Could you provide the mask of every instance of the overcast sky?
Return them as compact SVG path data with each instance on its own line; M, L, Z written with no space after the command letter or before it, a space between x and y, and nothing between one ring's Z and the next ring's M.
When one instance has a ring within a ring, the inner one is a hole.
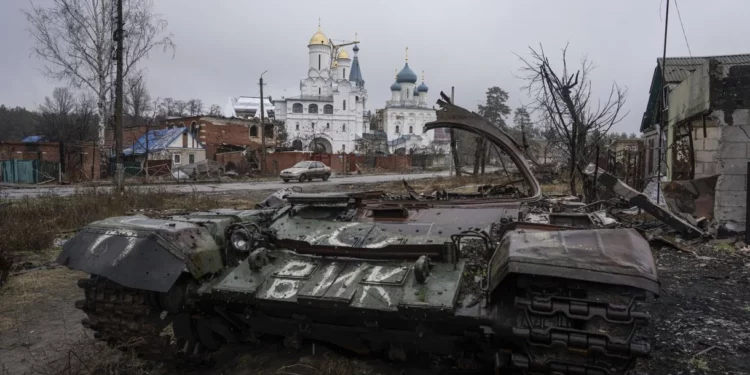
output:
M371 0L343 1L154 0L155 11L167 19L177 47L175 56L155 53L143 64L148 70L148 87L153 97L200 98L206 105L217 104L224 106L229 96L258 95L257 77L266 69L266 93L275 97L299 95L299 79L306 75L308 62L307 44L321 18L323 32L330 38L352 40L356 31L361 42L359 56L369 98L368 109L382 108L389 97L395 69L403 67L405 46L409 46L409 64L415 72L425 71L430 101L434 103L440 90L448 91L455 85L457 104L473 109L482 101L487 87L498 86L509 92L511 108L531 102L519 78L521 63L515 54L526 55L528 46L543 45L556 65L559 50L569 42L569 60L576 63L584 53L596 64L593 81L596 94L605 95L613 81L628 88L628 115L615 131L637 132L646 101L656 58L662 54L665 0L604 1L600 0L559 1L555 0L427 1L377 1ZM0 0L0 104L35 108L55 86L65 84L50 80L40 73L41 62L31 55L31 41L21 9L28 7L28 0ZM742 0L729 1L677 0L692 56L749 53L750 2ZM674 3L670 7L668 56L689 56ZM52 0L35 0L38 5Z

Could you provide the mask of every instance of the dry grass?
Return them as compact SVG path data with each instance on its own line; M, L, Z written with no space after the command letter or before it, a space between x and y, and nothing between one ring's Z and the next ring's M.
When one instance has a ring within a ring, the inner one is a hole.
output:
M219 207L220 202L214 195L202 193L174 193L164 189L146 189L130 188L122 193L113 192L108 189L84 188L69 196L61 196L50 194L35 198L27 198L16 201L0 202L0 219L0 253L36 252L50 248L61 232L70 231L80 228L94 221L114 216L126 215L130 211L136 209L150 209L157 210L170 209L203 210Z
M37 303L40 299L49 297L52 291L61 286L76 285L77 280L86 277L84 273L65 268L59 267L51 269L32 270L24 274L9 278L9 282L0 289L0 299L3 303L0 309L0 318L2 313L10 309L19 309L31 304Z

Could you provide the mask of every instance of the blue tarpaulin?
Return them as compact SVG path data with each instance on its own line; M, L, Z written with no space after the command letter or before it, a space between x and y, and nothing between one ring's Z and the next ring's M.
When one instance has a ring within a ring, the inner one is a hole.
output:
M147 144L149 153L161 151L165 149L175 140L188 130L185 128L172 128L174 129L152 130L142 136L130 147L122 151L124 155L141 155L146 154L146 150Z
M35 135L33 136L28 136L24 138L23 138L21 142L26 143L35 143L42 142L46 141L46 136L40 135Z

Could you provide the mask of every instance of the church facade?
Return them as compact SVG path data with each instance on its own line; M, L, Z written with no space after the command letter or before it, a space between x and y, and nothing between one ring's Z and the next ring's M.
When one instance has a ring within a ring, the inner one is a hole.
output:
M408 55L405 64L401 71L397 73L395 81L390 87L391 99L387 101L382 113L383 129L387 135L389 152L399 154L408 153L419 150L428 150L434 152L445 152L449 146L449 142L443 130L423 132L424 123L436 120L436 112L428 102L427 96L429 89L424 80L424 73L422 77L422 82L417 86L417 76L408 65Z
M274 101L275 116L277 120L284 120L290 145L299 150L310 150L331 153L355 151L355 140L363 135L367 125L365 119L367 93L357 54L359 50L357 41L337 46L319 28L308 43L309 66L307 76L300 81L300 95ZM353 58L344 47L353 44Z

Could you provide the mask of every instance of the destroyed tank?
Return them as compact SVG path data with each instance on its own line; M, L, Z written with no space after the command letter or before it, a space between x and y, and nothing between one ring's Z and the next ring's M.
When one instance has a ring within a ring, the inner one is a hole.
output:
M643 300L659 292L656 268L647 242L632 229L604 229L595 224L580 228L527 220L524 207L542 198L540 189L515 141L474 113L453 105L444 96L436 121L426 125L425 130L452 127L476 133L490 140L515 163L527 190L496 189L500 194L451 195L421 196L410 190L409 195L384 199L382 192L365 192L312 194L284 190L268 198L254 210L219 210L160 219L135 216L110 218L90 224L65 243L58 262L91 275L79 282L86 298L76 303L88 316L83 322L97 337L119 347L133 348L144 358L184 364L211 364L211 355L227 343L261 341L267 336L283 337L285 345L298 348L307 340L325 342L354 352L382 355L394 361L404 361L427 353L460 368L543 374L628 374L635 368L637 359L649 353L649 344L641 340L640 330L648 324L649 314L643 310Z

